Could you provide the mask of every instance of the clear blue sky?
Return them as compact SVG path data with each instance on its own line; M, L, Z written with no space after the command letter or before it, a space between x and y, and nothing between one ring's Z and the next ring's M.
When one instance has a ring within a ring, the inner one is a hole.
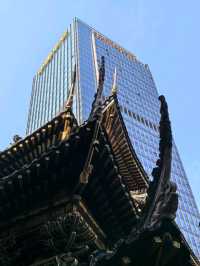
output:
M62 0L36 0L32 1L22 0L3 0L0 6L0 32L1 36L0 49L0 149L5 148L9 143L13 135L17 133L24 136L33 76L47 55L71 21L75 15L137 55L140 60L149 64L160 94L164 94L168 101L175 139L196 199L200 209L200 124L199 120L200 112L200 26L200 0L170 0L166 1L156 0L149 1L141 0L76 0L72 1Z

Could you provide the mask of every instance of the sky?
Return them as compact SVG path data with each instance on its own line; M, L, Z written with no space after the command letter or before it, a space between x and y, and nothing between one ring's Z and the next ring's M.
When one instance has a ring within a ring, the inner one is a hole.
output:
M22 0L3 0L0 6L0 31L1 35L0 50L0 150L6 148L12 141L13 135L18 134L24 137L26 126L33 76L67 27L75 16L82 20L132 52L143 62L149 65L160 94L164 94L168 102L174 137L199 208L200 210L200 125L199 121L200 111L199 101L200 97L200 50L200 36L199 32L200 20L200 0L170 0L166 1L156 0L147 1L143 0L78 0L74 1L60 0L36 0L32 1Z

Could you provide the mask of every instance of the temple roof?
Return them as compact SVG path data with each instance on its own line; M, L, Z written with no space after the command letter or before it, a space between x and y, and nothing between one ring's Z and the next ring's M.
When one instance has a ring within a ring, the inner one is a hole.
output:
M2 176L0 180L0 197L1 201L0 216L0 227L4 227L8 225L8 221L15 222L29 215L40 207L48 205L48 202L54 199L58 200L63 197L69 197L79 187L81 182L80 177L84 169L84 164L92 142L96 121L87 121L83 124L78 126L72 112L68 110L59 115L39 129L1 153ZM83 194L83 198L95 218L101 225L105 232L114 238L117 235L122 235L128 232L136 222L137 213L137 209L130 195L130 183L132 187L139 188L138 181L129 182L130 174L122 171L127 167L128 160L131 156L132 163L134 163L132 176L137 180L144 171L135 154L131 153L128 158L122 158L114 152L114 144L110 140L115 134L109 136L110 132L107 133L106 127L102 122L95 140L95 147L92 159L93 170L90 175L89 181ZM62 139L66 121L70 121L72 125L70 135ZM125 143L126 134L122 132L121 139L117 138ZM142 184L145 189L146 183L146 175ZM113 225L113 231L109 230L111 222ZM108 108L105 112L105 121L108 114ZM125 146L125 151L128 150L129 154L128 146ZM114 108L115 102L111 102ZM120 112L118 108L116 112Z
M14 262L25 260L28 265L43 252L44 258L59 252L67 252L67 256L81 247L86 251L98 249L87 260L90 266L97 265L129 265L134 261L138 265L163 265L170 266L177 265L184 266L198 265L198 261L194 255L174 221L178 204L178 196L176 192L176 186L170 179L171 170L172 136L167 104L163 95L159 98L161 102L160 139L160 156L152 173L153 180L149 181L146 173L134 150L128 135L118 103L116 85L111 96L105 100L102 99L104 76L104 58L102 58L97 91L94 98L91 112L88 119L79 126L72 111L73 97L75 86L75 73L65 110L43 126L23 139L19 140L0 154L0 227L1 243L5 242L6 249L0 259L5 261L10 254L15 254ZM14 240L10 241L10 234L14 231ZM140 205L140 195L144 192L142 203ZM48 251L44 249L44 242L48 247ZM162 256L165 264L160 264Z

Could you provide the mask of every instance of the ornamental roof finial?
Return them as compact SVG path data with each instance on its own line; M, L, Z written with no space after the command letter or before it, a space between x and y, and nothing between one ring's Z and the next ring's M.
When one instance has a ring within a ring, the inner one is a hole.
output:
M149 185L147 207L148 207L146 223L146 226L152 227L161 222L165 218L172 220L176 219L175 218L178 205L178 196L176 192L176 184L170 180L171 173L172 151L172 137L171 124L169 119L168 106L164 96L162 94L159 98L161 103L160 112L161 116L160 121L160 133L159 154L159 158L157 162L157 166L152 170L153 180Z
M70 90L69 89L69 94L67 100L65 104L65 109L73 108L72 107L73 103L73 98L75 91L76 75L76 66L75 64L74 69L72 79Z
M102 95L104 82L105 76L105 60L103 55L101 58L101 64L99 69L98 78L98 84L97 91L94 97L94 100L92 104L92 109L89 118L90 119L94 118L97 114L97 116L101 113L102 103Z
M113 75L113 79L112 90L111 89L112 95L113 95L117 93L117 68L115 67Z

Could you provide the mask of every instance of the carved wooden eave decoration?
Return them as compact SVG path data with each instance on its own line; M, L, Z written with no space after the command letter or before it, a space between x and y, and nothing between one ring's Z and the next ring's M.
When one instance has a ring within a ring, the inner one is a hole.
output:
M113 150L113 152L118 163L121 175L122 175L127 186L130 191L145 192L148 187L148 177L141 164L136 154L129 138L120 110L117 97L116 92L105 101L105 105L103 111L103 119L102 124L106 131Z
M0 259L1 265L29 265L36 261L38 257L42 256L43 259L48 261L48 257L56 256L56 254L63 255L67 253L72 253L76 256L83 256L89 253L91 249L97 248L101 249L105 248L103 242L105 238L104 234L89 214L87 209L84 205L81 198L75 195L70 201L65 201L65 203L59 204L59 207L54 206L54 209L43 211L38 220L37 215L32 216L32 220L27 224L31 227L26 227L26 230L19 230L20 224L15 229L15 233L13 232L4 236L4 239L0 241L1 248L4 245L7 249L1 254L0 252ZM7 260L8 264L5 264Z
M11 174L16 171L25 167L36 159L37 159L45 153L47 152L53 147L57 145L61 142L63 133L66 128L66 121L70 121L68 131L76 130L77 122L71 110L66 110L37 130L23 139L17 142L10 147L4 151L0 153L0 178L7 176Z

